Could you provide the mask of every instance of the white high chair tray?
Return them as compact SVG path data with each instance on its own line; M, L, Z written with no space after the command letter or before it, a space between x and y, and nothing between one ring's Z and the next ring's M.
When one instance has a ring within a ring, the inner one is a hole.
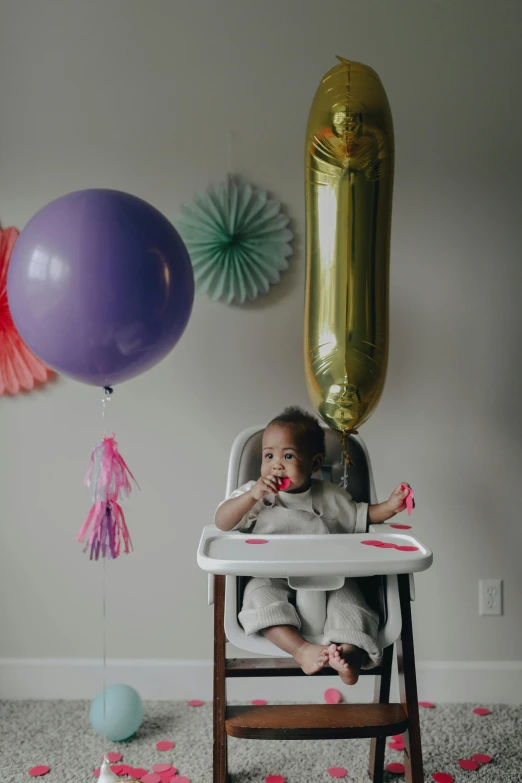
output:
M356 577L420 572L429 568L433 559L433 553L415 537L405 533L372 532L363 534L307 535L259 535L222 531L213 525L204 528L198 549L197 561L200 568L210 573L224 575L273 577L350 576ZM389 546L383 547L363 544L364 541L379 541ZM396 550L395 545L416 547L411 551ZM268 542L261 544L248 544L255 539ZM383 526L386 531L390 526Z

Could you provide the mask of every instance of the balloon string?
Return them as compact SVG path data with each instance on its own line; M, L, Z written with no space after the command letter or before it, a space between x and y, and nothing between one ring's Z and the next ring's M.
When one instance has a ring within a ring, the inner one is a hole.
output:
M103 703L103 730L104 752L107 745L106 705L107 658L107 623L106 619L107 611L107 602L106 598L107 590L106 557L103 557L102 598L102 659ZM106 437L106 424L107 406L111 400L111 396L113 391L112 387L106 386L103 391L102 404L102 412L103 436Z
M107 627L106 618L106 562L107 558L103 556L103 597L102 610L103 614L102 621L102 635L103 657L103 721L104 731L103 729L104 749L107 745L106 707L106 638L106 631Z
M228 164L227 173L227 177L229 181L232 177L234 172L234 159L233 151L234 144L233 133L230 129L227 132L227 149L228 153L227 166Z

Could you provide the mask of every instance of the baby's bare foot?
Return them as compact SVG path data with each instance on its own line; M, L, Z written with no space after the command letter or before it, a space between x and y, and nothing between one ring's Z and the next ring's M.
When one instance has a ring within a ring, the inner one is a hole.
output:
M329 661L330 666L338 671L341 679L345 684L354 685L358 680L361 666L363 650L353 645L342 643L340 644L331 644L328 649Z
M294 654L294 658L305 673L309 675L313 674L323 668L329 662L328 648L325 646L304 642Z

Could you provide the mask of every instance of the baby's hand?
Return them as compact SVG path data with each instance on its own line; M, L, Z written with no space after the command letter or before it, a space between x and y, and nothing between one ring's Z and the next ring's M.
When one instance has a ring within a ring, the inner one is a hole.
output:
M258 501L269 494L277 494L279 490L278 478L274 476L261 476L250 491L253 498Z
M409 484L403 481L392 493L388 501L390 513L393 516L403 511L407 508L406 499L411 488ZM415 502L412 498L413 507L415 507Z

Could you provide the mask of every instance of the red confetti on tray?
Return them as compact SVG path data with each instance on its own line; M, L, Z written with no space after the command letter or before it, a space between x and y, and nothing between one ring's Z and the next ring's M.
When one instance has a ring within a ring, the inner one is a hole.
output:
M47 766L43 765L39 765L34 767L29 770L29 775L35 777L37 777L45 775L50 772L50 768Z

